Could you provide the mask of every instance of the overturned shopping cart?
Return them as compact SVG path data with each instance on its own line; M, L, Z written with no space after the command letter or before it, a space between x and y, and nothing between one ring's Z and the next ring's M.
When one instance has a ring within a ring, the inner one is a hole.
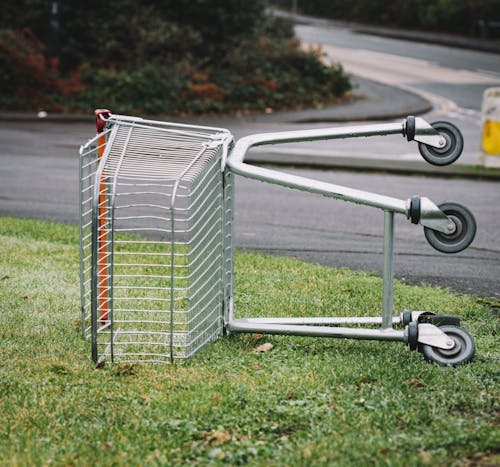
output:
M305 141L401 134L409 141L416 141L423 157L432 164L445 165L454 162L462 152L463 140L457 128L446 122L430 124L420 118L409 117L401 123L394 123L250 135L235 142L227 129L169 123L113 114L105 110L96 111L97 136L80 148L81 264L82 333L91 339L92 357L95 362L172 362L184 360L224 333L260 333L398 341L421 351L426 359L446 366L469 362L475 354L474 340L459 325L459 319L426 311L404 311L393 317L393 270L394 214L402 214L415 224L421 224L429 244L440 252L455 253L467 248L474 239L476 228L474 217L468 209L457 203L447 203L437 206L426 197L415 196L402 200L300 177L246 163L245 157L250 148L261 145ZM380 317L235 318L233 302L233 208L235 175L241 176L384 210L384 258L382 312Z

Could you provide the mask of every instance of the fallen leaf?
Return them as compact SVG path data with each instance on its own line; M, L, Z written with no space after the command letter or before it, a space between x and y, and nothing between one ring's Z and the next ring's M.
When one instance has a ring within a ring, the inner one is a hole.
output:
M114 374L118 376L131 376L136 375L137 371L137 366L133 364L121 364L123 365L119 365L114 368Z
M424 464L430 465L434 462L432 462L433 457L431 453L423 450L419 452L419 456Z
M215 446L219 446L228 441L231 440L231 435L228 433L215 430L212 430L212 431L208 437L207 440L209 444Z
M258 340L262 338L263 336L263 334L257 333L255 334L253 334L252 337L254 340Z
M260 353L262 353L270 351L274 346L270 343L264 343L253 350L253 352Z
M413 378L409 380L408 383L409 384L412 386L420 388L426 388L427 385L421 380L417 378Z

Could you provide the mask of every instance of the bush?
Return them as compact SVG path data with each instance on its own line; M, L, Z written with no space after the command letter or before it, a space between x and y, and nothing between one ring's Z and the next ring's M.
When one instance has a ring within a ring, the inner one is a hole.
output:
M57 60L46 60L44 55L45 47L29 30L17 31L8 30L0 33L0 67L2 71L0 75L0 102L4 108L9 109L29 108L59 111L63 109L62 101L82 91L84 87L80 81L80 67L64 77L59 73Z
M325 66L317 52L304 52L294 37L291 24L265 15L266 0L247 2L236 0L164 0L109 0L105 3L89 0L83 9L76 0L61 1L59 40L60 48L58 60L48 59L45 44L36 38L47 37L48 13L43 2L36 0L19 0L16 8L7 8L0 22L3 33L0 37L0 62L4 71L0 81L9 85L0 89L0 106L6 108L29 109L40 107L50 110L90 112L94 107L107 107L116 112L170 113L174 114L291 108L323 105L343 95L351 86L340 66ZM20 38L24 35L33 39L28 47ZM30 10L26 16L19 13L20 8ZM19 43L14 47L12 38Z
M238 108L243 101L249 109L283 108L302 107L307 105L320 106L345 93L349 88L349 82L340 66L327 67L322 64L317 52L306 52L301 49L297 41L291 40L280 42L275 42L267 36L262 36L255 46L248 42L243 43L226 56L214 78L216 83L224 81L224 75L233 70L231 79L227 81L227 93L225 100L232 109Z
M84 90L76 96L71 108L83 111L89 111L94 108L107 107L118 113L146 113L150 114L167 113L175 113L181 105L181 94L184 84L182 76L165 67L154 65L147 65L130 71L110 69L106 68L96 69L87 66L81 76L85 86Z
M247 111L260 111L268 109L301 108L307 106L321 107L344 94L350 87L350 83L340 66L324 66L318 57L319 51L313 52L303 51L296 40L276 41L265 35L255 41L244 41L226 55L216 64L204 66L203 71L186 63L181 63L174 67L152 64L128 71L105 68L96 70L86 66L81 75L85 89L77 95L76 107L83 110L102 106L110 108L117 112L129 113L144 112L150 114L190 114Z

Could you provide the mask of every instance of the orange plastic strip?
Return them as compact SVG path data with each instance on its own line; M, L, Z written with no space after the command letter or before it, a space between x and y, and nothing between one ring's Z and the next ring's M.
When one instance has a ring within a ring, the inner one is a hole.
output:
M109 283L107 275L108 269L107 244L109 236L106 223L107 209L106 188L104 174L99 183L98 214L98 227L97 250L98 254L97 265L98 287L99 315L99 324L104 325L108 321L109 313ZM104 153L106 144L106 137L103 133L105 127L105 123L100 116L106 118L110 115L110 111L105 109L99 109L95 111L97 133L102 135L98 137L97 143L98 145L98 158L101 159Z

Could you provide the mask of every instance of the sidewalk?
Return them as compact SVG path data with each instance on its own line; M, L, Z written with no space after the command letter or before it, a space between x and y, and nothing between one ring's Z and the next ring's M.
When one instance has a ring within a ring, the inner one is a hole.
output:
M465 49L482 51L500 54L500 41L483 39L444 33L403 29L395 27L386 27L375 25L371 25L338 20L303 15L282 10L274 9L272 13L276 16L289 19L298 24L310 24L325 27L331 26L347 28L354 32L378 36L443 45Z

